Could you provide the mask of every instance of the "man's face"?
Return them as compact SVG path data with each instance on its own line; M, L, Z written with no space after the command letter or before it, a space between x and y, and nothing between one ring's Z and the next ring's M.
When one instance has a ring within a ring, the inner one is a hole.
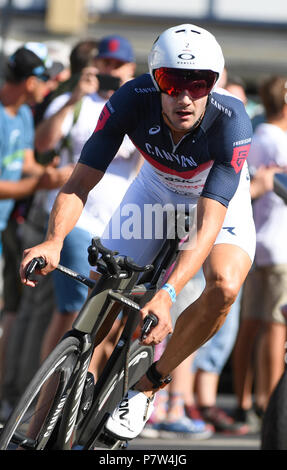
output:
M171 129L173 136L177 136L180 138L185 134L191 130L191 129L205 111L208 97L206 96L195 101L192 100L187 90L183 90L178 96L170 96L165 93L161 93L162 112L165 121L169 128Z
M130 62L123 62L116 59L106 58L97 58L96 61L96 66L98 69L100 74L105 74L110 75L116 77L120 79L121 85L132 78L133 78L135 70L135 64Z
M28 78L26 82L27 92L28 99L27 100L28 104L33 105L37 104L42 102L46 95L49 91L49 82L44 81L34 76L32 76Z

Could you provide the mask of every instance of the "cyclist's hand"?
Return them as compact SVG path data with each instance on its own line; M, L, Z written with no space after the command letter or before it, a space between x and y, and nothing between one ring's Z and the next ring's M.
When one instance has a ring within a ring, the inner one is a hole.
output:
M173 332L170 310L172 303L169 295L165 290L160 290L141 310L142 321L145 316L152 313L158 318L158 322L157 326L151 329L147 336L141 343L146 344L154 345L158 344L169 334Z
M35 274L46 275L57 267L60 259L60 254L62 246L50 241L46 241L39 245L36 245L35 247L24 250L23 255L22 261L20 267L20 274L21 282L26 285L31 287L35 287L38 281L30 279L30 280L26 278L26 270L28 266L32 259L40 257L44 258L46 265L43 269L39 270L35 269Z

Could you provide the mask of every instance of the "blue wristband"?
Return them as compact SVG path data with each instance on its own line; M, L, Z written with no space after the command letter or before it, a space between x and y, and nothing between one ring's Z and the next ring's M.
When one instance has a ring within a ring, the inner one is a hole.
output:
M161 290L162 289L168 292L170 296L173 303L176 301L176 293L174 287L170 284L166 283L162 286Z

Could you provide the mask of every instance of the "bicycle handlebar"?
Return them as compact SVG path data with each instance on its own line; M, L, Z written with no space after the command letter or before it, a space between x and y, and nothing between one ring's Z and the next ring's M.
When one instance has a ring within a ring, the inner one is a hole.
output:
M122 257L114 258L119 252L114 252L104 247L101 242L99 237L92 238L92 243L88 249L90 265L101 267L101 262L104 262L109 274L124 277L129 275L133 272L145 272L153 269L152 265L139 266L129 257ZM68 268L59 264L56 269L86 285L92 289L95 285L94 281L80 274L75 272ZM46 265L46 260L42 257L36 257L31 260L26 269L26 279L31 279L32 274L34 273L36 269L43 269ZM97 256L101 254L101 259Z
M26 273L25 271L26 277L27 280L31 279L31 275L33 274L36 269L42 269L46 266L46 262L44 258L42 257L35 257L37 258L33 258L26 268Z
M150 329L155 327L158 323L158 317L153 314L149 313L144 319L143 328L142 326L140 341L141 341L146 338L147 334L149 333Z
M119 254L103 246L99 237L94 237L92 240L92 244L89 246L88 251L89 256L88 257L89 263L93 266L97 265L99 261L98 257L101 253L102 259L106 264L110 274L116 274L120 273L121 269L129 271L138 272L145 272L153 269L153 265L148 265L142 266L138 265L129 257L120 257L117 259L114 257Z

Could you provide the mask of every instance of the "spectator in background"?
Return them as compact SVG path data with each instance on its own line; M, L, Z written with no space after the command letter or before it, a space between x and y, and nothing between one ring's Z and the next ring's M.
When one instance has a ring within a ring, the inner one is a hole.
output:
M251 120L253 127L253 131L258 123L263 122L263 117L262 119L263 111L263 107L261 103L259 103L247 95L247 87L244 81L241 77L237 76L232 76L228 76L227 82L225 88L232 94L240 99L245 105L246 110Z
M226 84L224 88L243 102L246 108L248 100L246 93L246 87L244 81L239 77L228 76Z
M66 92L70 92L76 86L81 74L83 68L89 65L94 65L94 61L98 48L98 41L91 39L87 39L79 42L72 48L69 59L69 67L67 67L60 73L60 77L57 76L58 83L54 89L50 89L50 93L48 93L43 101L36 107L34 119L36 128L42 120L45 112L50 103L58 96ZM63 81L61 78L62 73L65 78Z
M0 219L0 231L2 235L7 226L15 201L32 194L42 188L52 188L61 186L68 176L63 170L59 171L52 166L44 167L35 161L33 150L34 144L34 130L32 114L29 105L41 102L47 90L47 82L53 72L53 64L47 55L47 48L41 43L27 43L16 51L7 61L4 78L5 82L0 90ZM15 272L13 278L12 291L7 284L7 268L11 274L9 252L5 248L3 252L4 264L4 303L1 321L2 336L0 342L0 375L2 379L7 342L15 319L21 292L18 274L19 266L12 266ZM16 248L19 253L23 250L22 246Z
M54 288L51 275L40 279L36 292L32 292L24 287L17 313L17 319L9 339L9 344L6 350L6 371L3 378L1 415L0 419L5 420L12 407L29 382L39 366L40 360L40 352L44 335L50 322L55 305ZM40 103L33 103L34 121L36 127L40 124L46 109L53 99L67 91L71 92L78 83L82 69L95 64L95 57L98 51L97 46L97 41L90 39L79 41L73 48L69 54L70 66L70 75L64 82L60 82L55 90L45 95L45 99ZM27 247L40 242L44 239L47 226L47 214L46 209L47 191L38 191L33 197L25 222L21 225L21 231L23 246ZM53 148L48 152L36 152L37 160L41 162L59 161L58 149ZM66 180L70 173L74 163L66 165L62 162L58 171L66 173ZM50 91L51 75L47 83L46 91ZM19 251L21 258L22 247ZM17 277L19 269L17 265Z
M286 244L287 222L287 207L281 198L271 191L267 191L261 195L257 191L257 198L254 202L253 207L257 237L256 254L253 270L249 274L244 285L242 301L242 316L239 333L234 352L234 383L238 404L235 416L238 421L245 422L256 427L256 415L253 408L260 416L266 407L271 393L283 372L284 366L284 346L286 338L286 320L282 314L280 308L287 300L287 251ZM270 78L263 83L260 89L260 96L265 109L266 117L266 123L261 124L256 128L251 148L249 154L249 163L253 166L256 178L263 168L279 166L286 171L287 159L287 77L276 77ZM255 381L255 404L252 394L254 379ZM252 361L256 351L256 362Z

